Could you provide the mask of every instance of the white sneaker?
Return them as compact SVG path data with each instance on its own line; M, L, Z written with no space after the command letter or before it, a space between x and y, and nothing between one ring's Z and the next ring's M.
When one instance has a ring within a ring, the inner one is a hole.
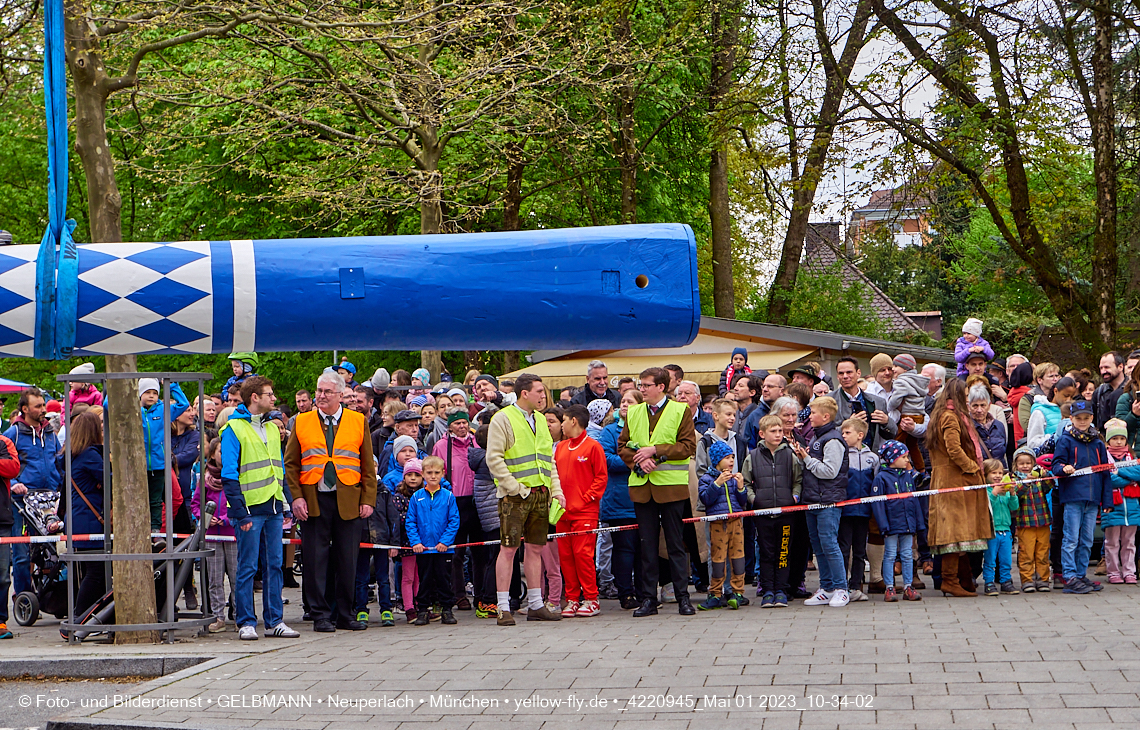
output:
M300 634L296 631L292 629L282 622L273 628L265 633L267 637L290 638L299 638Z
M820 589L812 596L804 601L804 606L820 606L829 604L834 594L830 592Z
M239 628L239 639L243 641L250 641L259 639L255 626L244 626Z
M588 600L581 603L576 612L576 617L590 617L599 615L600 611L599 601L594 600ZM566 617L565 611L562 616Z
M834 592L828 605L832 607L843 607L848 605L851 599L847 589L839 589Z
M672 584L668 584L660 589L660 603L675 603L676 601L675 592Z
M855 590L850 592L850 602L861 602L868 601L869 597L865 593L860 590Z

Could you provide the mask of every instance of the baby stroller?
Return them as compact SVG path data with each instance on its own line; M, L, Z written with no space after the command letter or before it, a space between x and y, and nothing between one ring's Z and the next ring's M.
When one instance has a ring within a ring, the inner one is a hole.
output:
M67 567L59 558L57 550L58 543L32 543L29 547L29 557L33 590L21 592L14 597L13 608L13 617L20 626L32 626L37 622L42 611L61 619L67 614ZM57 516L59 493L52 490L30 490L25 497L23 507L13 500L13 504L23 517L27 535L45 537L57 532L61 525Z
M88 637L106 633L97 627L115 624L115 606L113 590L110 590L77 618L76 623L91 627L86 630L75 630L75 637L82 642ZM216 509L216 504L211 501L206 503L202 517L193 533L173 548L173 554L196 551L203 544L207 527ZM168 564L165 560L154 561L154 579L155 583L157 615L162 618L167 596ZM174 564L174 595L179 597L193 570L193 560L184 560ZM166 543L161 541L154 544L153 549L156 554L166 553ZM61 629L60 633L64 640L68 638L68 632Z

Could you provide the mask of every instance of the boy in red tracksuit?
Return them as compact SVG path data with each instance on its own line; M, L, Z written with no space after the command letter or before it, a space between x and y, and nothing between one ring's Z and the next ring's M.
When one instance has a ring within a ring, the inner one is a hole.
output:
M559 532L592 530L598 527L599 503L607 484L608 470L604 451L600 444L585 433L590 419L587 407L580 405L572 405L564 411L562 430L563 439L558 443L554 457L556 469L566 501L566 510L556 526ZM561 613L563 618L596 616L600 612L596 579L595 560L596 534L558 538L560 558L567 604Z

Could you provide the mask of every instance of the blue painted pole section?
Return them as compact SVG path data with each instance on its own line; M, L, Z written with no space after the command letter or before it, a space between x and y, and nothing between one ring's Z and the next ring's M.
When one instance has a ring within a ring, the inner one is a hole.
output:
M73 321L76 354L225 353L233 351L483 349L574 349L681 346L692 341L698 332L700 312L695 241L690 227L679 224L640 225L516 232L420 236L157 243L86 244L78 246L77 313ZM23 247L0 248L0 355L33 356L29 288L20 286L21 273L34 264Z

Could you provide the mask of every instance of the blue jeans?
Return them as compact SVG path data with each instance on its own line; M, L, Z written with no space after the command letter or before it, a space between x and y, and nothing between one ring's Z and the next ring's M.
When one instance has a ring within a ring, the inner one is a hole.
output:
M913 570L914 566L913 555L914 534L898 534L894 535L884 535L884 554L882 568L882 574L889 587L893 585L894 565L897 558L901 563L903 584L904 589L910 586L913 579Z
M812 547L816 557L821 589L830 592L847 588L846 572L842 555L838 542L838 531L841 515L841 508L830 507L824 509L807 511L806 515L809 535Z
M11 561L11 545L4 544L0 546L0 623L6 623L8 618L8 599L11 583L10 577Z
M983 580L986 584L995 582L995 565L997 574L997 583L1002 584L1011 581L1012 549L1012 536L1010 531L995 532L995 537L989 539L983 560Z
M1062 575L1066 582L1075 577L1085 577L1087 571L1093 539L1093 533L1099 506L1096 502L1082 501L1064 504L1063 517L1064 522L1061 551Z
M238 526L235 530L237 546L237 583L235 587L235 619L238 627L258 625L254 608L253 583L258 570L259 553L264 550L266 565L262 580L263 621L266 629L271 629L283 621L282 589L283 585L282 558L283 514L271 515L251 515L252 527L247 531Z
M30 558L30 544L13 544L11 551L10 563L11 565L13 594L33 590L31 579ZM24 519L22 514L13 507L12 510L14 521L10 534L13 537L24 536ZM20 504L24 506L21 499Z
M372 559L375 559L378 590L378 604L381 611L390 611L392 607L391 594L388 571L388 551L384 549L375 549L361 548L358 555L355 582L355 613L366 612Z

